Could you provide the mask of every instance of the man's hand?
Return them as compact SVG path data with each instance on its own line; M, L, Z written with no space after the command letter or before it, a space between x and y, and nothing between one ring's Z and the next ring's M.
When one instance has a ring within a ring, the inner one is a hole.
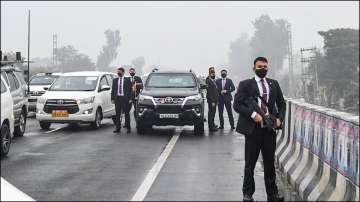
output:
M215 107L216 105L216 103L214 102L212 102L212 106Z
M114 100L111 100L111 103L114 104L115 103Z
M277 128L281 126L281 122L279 118L276 118L276 126Z
M129 101L129 104L133 103L132 102L131 98Z
M224 94L228 91L226 90L222 90L221 93Z
M263 121L263 120L262 116L257 113L256 114L254 120L256 123L262 123Z

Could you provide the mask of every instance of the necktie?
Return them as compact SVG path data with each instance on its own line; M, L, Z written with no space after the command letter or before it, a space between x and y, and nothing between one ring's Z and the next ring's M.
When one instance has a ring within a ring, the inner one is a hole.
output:
M118 95L123 95L122 82L122 77L119 77L119 84L118 91Z
M259 80L261 81L262 90L263 92L262 96L263 100L267 100L267 91L264 83L264 79ZM267 108L265 103L261 100L261 110L265 112L265 113L267 112Z

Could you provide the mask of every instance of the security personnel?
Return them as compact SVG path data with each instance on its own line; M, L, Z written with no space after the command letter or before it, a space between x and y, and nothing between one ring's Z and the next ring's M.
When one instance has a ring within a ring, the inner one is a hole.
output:
M210 132L214 132L218 130L214 122L214 120L216 112L216 107L218 102L219 96L219 95L216 83L215 82L215 71L214 67L210 67L209 70L209 75L206 79L207 89L207 94L206 96L208 104L208 111L209 109L208 116L208 122L209 130Z
M133 96L132 99L132 104L130 104L129 111L131 110L133 104L134 108L134 118L137 118L136 109L136 101L139 94L141 90L142 88L143 90L143 83L141 77L135 75L136 73L135 69L134 68L130 68L129 71L130 78L132 85Z
M262 57L259 57L254 60L254 65L253 69L255 73L255 78L244 80L240 82L235 97L233 106L235 111L239 113L238 125L237 126L236 131L244 135L245 135L245 168L243 185L243 189L244 201L253 201L252 195L255 191L254 170L260 151L262 152L264 167L264 177L267 196L268 201L284 201L283 197L279 195L276 183L276 176L274 164L274 160L276 145L276 131L262 127L263 123L263 117L257 112L256 112L253 106L249 106L246 100L250 97L254 97L257 98L259 108L266 114L270 114L276 117L276 126L280 127L284 119L286 110L286 104L280 87L277 81L266 77L268 69L268 62L266 58Z
M236 90L232 80L228 78L227 77L227 71L228 70L225 69L221 70L221 78L217 79L216 82L219 94L219 101L218 105L219 115L220 125L219 129L224 129L224 119L223 115L224 107L225 106L228 116L231 128L231 130L235 130L234 124L234 120L232 110L232 103L233 98L231 93Z

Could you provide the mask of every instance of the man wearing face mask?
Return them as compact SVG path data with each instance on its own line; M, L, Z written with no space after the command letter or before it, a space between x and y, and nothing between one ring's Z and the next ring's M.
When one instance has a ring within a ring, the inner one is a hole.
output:
M143 87L142 79L138 76L134 75L136 74L136 72L134 68L130 68L129 70L130 78L132 85L133 96L131 100L132 100L132 104L130 104L129 111L131 110L133 104L134 108L134 118L137 118L136 111L136 101L138 96L140 92Z
M133 97L132 85L130 79L125 77L124 74L125 71L124 68L120 67L117 72L119 77L114 79L113 80L112 90L111 93L111 102L115 104L116 118L116 128L114 132L115 133L120 133L121 129L121 120L120 118L122 113L126 114L125 115L125 125L128 130L127 132L129 133L131 132L130 125L130 120L129 109L132 97Z
M215 71L214 67L210 67L209 70L209 75L206 79L207 89L207 94L206 96L208 104L208 122L209 130L210 132L214 132L218 130L214 122L214 120L216 112L216 107L218 102L219 96L218 90L217 87L215 80Z
M227 70L223 69L222 71L221 69L221 76L222 78L217 79L216 82L219 94L219 101L218 105L219 115L220 125L219 129L224 129L224 117L223 119L224 104L228 114L229 122L230 122L231 130L235 130L234 124L234 120L232 110L232 103L233 98L231 94L234 90L235 92L235 87L232 80L227 78Z
M249 105L247 101L249 98L257 101L259 108L266 114L276 117L276 126L280 127L285 117L286 105L281 89L277 81L266 77L268 69L268 62L266 58L262 57L259 57L254 60L254 65L253 69L255 73L255 78L244 80L240 82L235 96L233 108L239 115L238 123L235 131L245 135L245 163L243 189L244 201L253 201L252 195L255 193L254 170L260 151L262 153L264 168L264 177L267 196L268 201L284 201L283 197L279 195L276 183L276 177L274 164L274 160L276 145L276 132L263 126L263 117L254 110L254 105Z

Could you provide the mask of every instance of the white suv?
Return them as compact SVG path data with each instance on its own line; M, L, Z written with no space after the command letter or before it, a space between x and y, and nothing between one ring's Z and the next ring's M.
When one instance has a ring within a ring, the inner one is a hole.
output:
M1 155L2 157L7 155L8 154L13 136L14 128L14 121L13 102L12 95L11 95L9 86L7 84L2 75L1 78L1 127L0 125L1 131Z
M36 118L39 122L42 129L49 129L51 123L90 123L93 128L97 129L101 127L101 120L104 118L115 118L115 106L111 102L111 93L112 81L116 76L116 74L108 72L88 71L81 71L79 72L71 72L62 74L59 78L57 78L47 91L37 100L37 107Z

